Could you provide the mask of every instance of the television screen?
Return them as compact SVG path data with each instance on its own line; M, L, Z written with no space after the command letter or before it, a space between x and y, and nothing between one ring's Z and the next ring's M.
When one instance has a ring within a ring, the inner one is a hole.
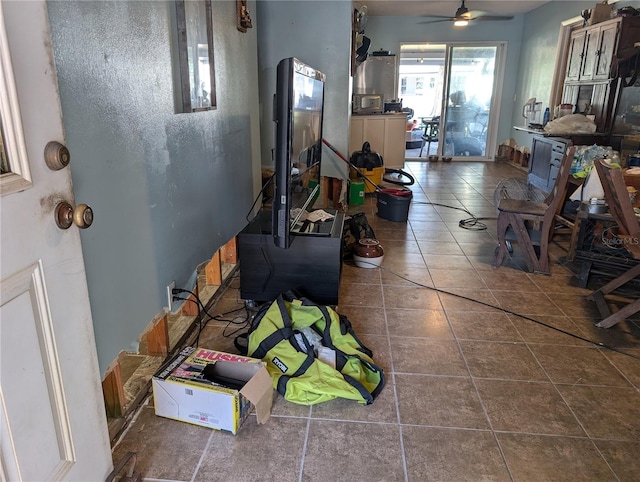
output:
M325 75L295 58L282 59L278 65L275 104L276 137L275 156L275 193L272 210L274 244L284 249L290 246L292 233L299 226L301 215L312 207L320 189L320 171L322 147L322 130Z

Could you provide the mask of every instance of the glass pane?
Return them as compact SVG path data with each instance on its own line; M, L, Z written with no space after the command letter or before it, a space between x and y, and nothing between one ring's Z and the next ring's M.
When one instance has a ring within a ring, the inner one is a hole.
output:
M4 129L2 124L2 120L0 118L0 174L3 174L11 172L10 166L6 151L5 144L5 138Z
M400 86L398 97L403 99L403 107L412 108L415 119L428 118L440 116L445 56L446 45L420 44L407 44L401 46L401 51L399 73Z
M211 0L177 0L176 5L177 38L181 89L182 112L190 112L215 108L216 104L214 69L213 42L213 30Z
M462 46L451 48L451 58L444 125L444 137L443 156L475 156L486 157L487 130L493 91L497 46Z
M192 108L196 108L211 107L211 102L210 96L211 88L211 79L209 73L209 62L208 58L209 46L207 31L207 14L204 2L196 1L185 1L185 16L187 24L186 28L187 32L187 49L189 69L189 76L191 88L191 104Z
M403 107L411 109L412 116L408 118L406 140L406 157L417 158L427 158L431 155L437 155L439 143L438 129L442 106L446 44L402 44L401 49L399 72L399 91L398 96L403 102Z

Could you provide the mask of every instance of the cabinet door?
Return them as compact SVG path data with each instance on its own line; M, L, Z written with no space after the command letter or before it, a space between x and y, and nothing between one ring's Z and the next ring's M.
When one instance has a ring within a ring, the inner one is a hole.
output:
M570 104L575 106L577 102L579 91L579 85L565 85L564 88L562 98L562 103L566 104Z
M608 118L607 113L609 112L608 103L610 92L610 83L595 84L591 101L591 114L594 114L598 133L606 130L608 122Z
M599 41L600 28L596 28L594 29L589 29L585 31L586 36L584 45L582 66L580 72L580 80L592 80L597 60L597 56Z
M349 150L348 156L350 156L352 152L360 150L364 141L364 119L355 116L351 118L350 125Z
M598 46L596 53L597 58L593 75L593 80L605 80L609 78L610 67L615 50L619 23L615 23L615 24L602 27L600 31Z
M569 53L567 62L566 81L573 81L578 80L580 75L583 56L583 51L586 34L585 30L579 32L575 32L571 35L569 49Z
M547 185L547 193L552 191L559 173L560 167L560 162L556 161L557 160L552 160L549 167L549 175Z
M407 118L404 116L390 116L386 119L385 138L384 145L385 147L383 156L384 166L388 168L400 169L404 167L406 147L406 134Z
M380 154L380 155L384 156L385 146L385 120L383 116L379 116L382 118L369 118L365 119L363 134L363 142L368 141L371 147L371 150ZM361 149L362 145L360 145L357 150Z

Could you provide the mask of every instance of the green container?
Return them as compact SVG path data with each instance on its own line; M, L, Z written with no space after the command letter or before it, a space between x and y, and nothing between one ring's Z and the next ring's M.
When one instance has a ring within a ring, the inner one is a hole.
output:
M350 179L349 198L349 205L355 205L364 204L365 196L365 184L364 180L360 179Z

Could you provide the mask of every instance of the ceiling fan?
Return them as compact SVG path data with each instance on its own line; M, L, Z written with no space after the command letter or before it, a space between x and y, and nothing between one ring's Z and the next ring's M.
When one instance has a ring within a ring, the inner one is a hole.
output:
M430 15L424 15L427 17L437 18L438 19L419 23L426 24L444 22L453 22L455 26L465 26L472 21L501 21L510 20L514 18L513 16L473 14L465 5L465 0L462 0L461 5L456 11L453 17Z

